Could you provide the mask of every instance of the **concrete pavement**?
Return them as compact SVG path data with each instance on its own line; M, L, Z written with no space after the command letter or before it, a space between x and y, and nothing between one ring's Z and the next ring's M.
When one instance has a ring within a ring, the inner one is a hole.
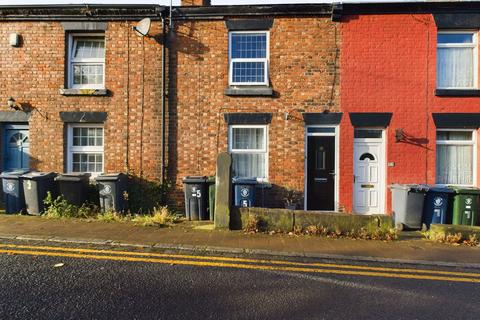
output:
M132 223L111 223L73 219L55 220L38 217L11 215L0 215L0 239L34 240L127 246L140 246L179 250L260 254L265 255L293 256L319 258L329 258L353 260L424 264L429 265L458 266L480 269L480 247L453 246L425 241L417 234L402 236L400 240L391 242L326 238L277 234L273 235L263 234L247 234L237 231L216 231L211 229L209 223L183 223L172 228L161 228L137 226Z

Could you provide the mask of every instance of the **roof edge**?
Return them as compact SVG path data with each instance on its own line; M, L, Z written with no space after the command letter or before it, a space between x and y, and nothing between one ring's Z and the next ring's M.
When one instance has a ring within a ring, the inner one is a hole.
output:
M177 6L172 9L172 14L175 19L213 18L227 16L258 16L299 15L331 15L332 11L332 4L274 4L270 5L232 5L198 6Z
M71 20L80 21L86 20L90 21L99 20L135 20L147 17L154 19L158 19L168 8L154 4L107 5L105 4L86 4L82 5L74 4L68 4L66 5L6 5L0 6L0 21L11 20L52 20L67 21Z

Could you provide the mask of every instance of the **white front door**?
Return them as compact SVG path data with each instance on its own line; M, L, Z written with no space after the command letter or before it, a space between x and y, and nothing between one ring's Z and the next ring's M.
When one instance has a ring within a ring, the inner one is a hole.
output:
M370 131L367 133L362 132L357 135L362 138L355 139L354 146L354 212L361 214L384 214L385 172L383 134L383 130L366 130L358 129L355 131Z

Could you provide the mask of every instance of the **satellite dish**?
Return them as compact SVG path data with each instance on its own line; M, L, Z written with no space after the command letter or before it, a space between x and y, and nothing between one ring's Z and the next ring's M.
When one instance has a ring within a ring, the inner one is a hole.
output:
M148 35L150 29L151 23L151 22L150 18L145 18L143 19L137 23L137 25L133 27L137 34L143 37Z

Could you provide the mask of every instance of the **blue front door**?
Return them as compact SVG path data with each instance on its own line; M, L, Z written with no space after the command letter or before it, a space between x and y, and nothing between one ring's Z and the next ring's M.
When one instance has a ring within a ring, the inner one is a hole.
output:
M6 125L4 131L4 144L5 148L4 165L4 170L6 171L18 169L29 169L29 133L28 126L24 125Z

